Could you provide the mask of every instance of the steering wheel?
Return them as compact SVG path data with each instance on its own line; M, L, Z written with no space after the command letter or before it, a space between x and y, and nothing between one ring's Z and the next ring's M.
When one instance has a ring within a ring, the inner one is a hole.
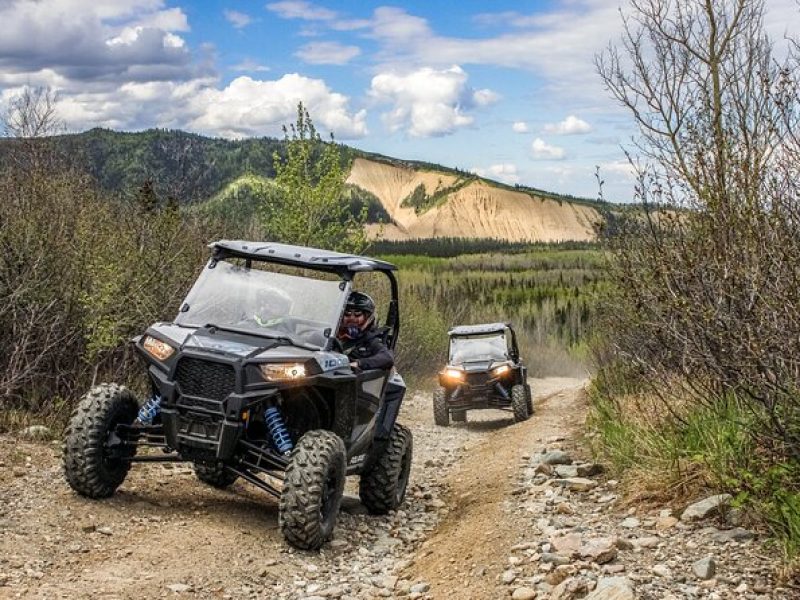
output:
M339 353L343 353L344 351L343 345L341 341L336 336L332 336L329 338L331 341L332 350Z
M280 331L288 333L293 333L293 325L289 322L287 318L281 317L269 319L262 319L258 314L252 314L247 320L252 323L253 321L259 327L267 330Z

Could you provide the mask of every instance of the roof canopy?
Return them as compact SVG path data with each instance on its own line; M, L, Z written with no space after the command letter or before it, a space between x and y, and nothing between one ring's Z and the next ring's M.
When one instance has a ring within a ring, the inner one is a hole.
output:
M396 266L387 262L353 254L347 254L302 246L297 246L264 241L220 240L209 244L209 248L213 249L215 258L223 259L229 257L236 257L275 263L341 274L369 271L389 271L396 270Z
M504 329L512 327L510 323L496 322L498 323L479 324L453 327L453 328L449 330L448 335L453 336L461 336L476 335L494 333L502 333L506 330Z

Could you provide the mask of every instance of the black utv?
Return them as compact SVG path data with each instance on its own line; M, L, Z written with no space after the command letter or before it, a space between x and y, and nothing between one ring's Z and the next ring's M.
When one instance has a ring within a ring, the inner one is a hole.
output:
M521 362L515 333L510 323L493 323L455 327L449 331L449 356L447 366L438 374L439 386L433 396L434 422L440 426L448 426L451 420L459 422L465 422L468 410L489 408L512 411L515 422L524 421L533 413L531 390L527 380L527 370Z
M390 370L354 371L336 336L356 275L376 272L386 276L392 293L383 329L385 345L394 348L399 332L398 288L393 264L360 256L266 242L220 241L210 244L213 253L172 323L156 323L132 341L145 362L151 390L149 399L141 404L125 386L103 383L83 396L65 432L64 465L68 484L80 494L92 498L109 497L122 484L133 462L156 461L190 461L200 481L224 489L240 477L279 498L279 525L288 543L302 549L317 549L331 536L341 503L346 475L360 474L360 498L371 514L383 514L398 507L404 500L412 458L411 431L393 421L396 413L385 410L384 395L390 377L402 381ZM390 432L388 440L374 438L379 426ZM161 449L154 452L138 452L146 447Z

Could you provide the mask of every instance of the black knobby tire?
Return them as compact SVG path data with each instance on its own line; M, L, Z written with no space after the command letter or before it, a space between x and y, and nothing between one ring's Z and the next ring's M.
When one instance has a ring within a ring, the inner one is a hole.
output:
M413 438L410 430L399 424L395 424L389 438L378 455L374 457L367 471L363 472L360 477L359 494L361 501L371 514L385 514L401 505L405 497L413 455Z
M199 463L194 463L194 470L197 477L202 482L219 489L224 489L230 486L238 479L238 475L224 468L222 464L217 464L211 465Z
M467 410L453 410L451 417L453 422L462 422L462 423L467 421Z
M435 390L433 397L433 405L434 421L436 425L446 427L449 425L450 419L447 403L447 393L445 389L440 387Z
M341 503L345 482L346 452L343 440L334 433L326 430L312 430L301 437L290 456L279 504L279 522L282 533L291 545L304 550L317 550L332 534Z
M530 384L525 383L525 387L526 395L528 412L529 416L534 414L534 409L532 393Z
M65 475L68 483L79 494L92 498L103 498L111 496L124 480L130 468L130 462L124 458L131 458L135 453L135 447L127 448L122 455L113 456L106 445L117 424L132 424L138 413L138 403L133 393L123 386L115 384L102 384L93 388L82 397L71 417L65 432L63 460Z
M524 384L513 385L511 392L511 396L513 413L515 422L519 422L527 420L530 415L528 409L528 400Z

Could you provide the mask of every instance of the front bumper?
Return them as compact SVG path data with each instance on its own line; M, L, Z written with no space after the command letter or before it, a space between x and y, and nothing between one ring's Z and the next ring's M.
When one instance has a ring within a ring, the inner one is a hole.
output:
M273 388L241 393L236 390L241 389L240 380L242 375L235 362L213 357L183 356L178 362L172 376L152 366L149 370L152 379L162 397L161 414L166 444L178 452L182 458L199 462L212 462L229 460L234 456L238 442L243 436L246 425L245 413L253 406L263 404L264 400L278 395L279 391Z
M440 385L448 390L447 399L448 408L452 411L491 408L506 408L510 406L510 386L506 385L502 378L492 377L490 373L484 372L466 373L464 381L460 382L454 382L440 375Z

